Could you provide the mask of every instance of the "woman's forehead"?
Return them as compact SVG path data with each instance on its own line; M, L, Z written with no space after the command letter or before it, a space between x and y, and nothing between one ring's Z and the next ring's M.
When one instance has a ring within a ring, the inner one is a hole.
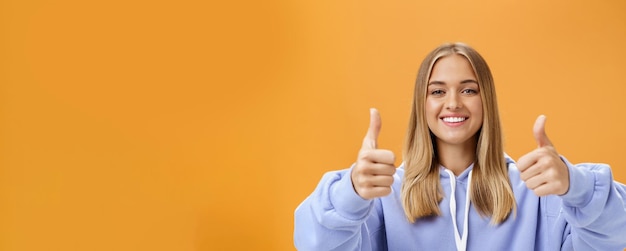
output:
M469 80L473 80L473 82L477 83L476 75L473 68L470 63L468 59L461 55L457 54L453 54L439 58L434 64L429 78L429 83L435 82L440 83L457 83L466 82Z

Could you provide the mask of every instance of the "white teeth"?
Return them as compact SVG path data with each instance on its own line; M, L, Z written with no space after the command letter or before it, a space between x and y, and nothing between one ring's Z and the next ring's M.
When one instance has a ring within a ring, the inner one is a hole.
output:
M444 117L443 120L445 122L455 123L464 121L467 118L463 117Z

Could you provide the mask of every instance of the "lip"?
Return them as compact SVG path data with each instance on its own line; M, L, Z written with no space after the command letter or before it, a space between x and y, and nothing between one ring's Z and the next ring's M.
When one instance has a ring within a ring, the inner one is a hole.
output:
M458 127L464 125L470 118L470 117L466 115L456 114L451 114L447 115L444 115L439 117L439 118L444 125L451 127ZM451 117L461 117L466 119L460 122L448 122L444 121L444 118L448 118Z

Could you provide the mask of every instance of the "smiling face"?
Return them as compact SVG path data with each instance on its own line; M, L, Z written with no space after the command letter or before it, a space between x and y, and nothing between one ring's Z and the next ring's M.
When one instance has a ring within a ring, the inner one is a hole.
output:
M475 74L468 60L463 56L455 54L440 58L434 65L428 83L425 106L425 114L428 126L431 132L435 135L437 144L440 148L447 145L462 145L474 147L476 146L478 136L477 133L481 127L483 119L482 102L479 85Z

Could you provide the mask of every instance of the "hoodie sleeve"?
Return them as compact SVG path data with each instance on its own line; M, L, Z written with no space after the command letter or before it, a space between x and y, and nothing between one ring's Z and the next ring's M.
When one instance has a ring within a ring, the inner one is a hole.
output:
M376 236L370 237L370 230L379 228L380 218L375 208L376 200L366 200L360 197L354 190L350 175L351 169L326 173L312 194L305 199L295 210L294 242L297 250L372 250L372 244L376 247Z
M610 167L605 164L593 164L589 163L573 165L564 158L562 158L568 167L570 180L570 189L566 194L561 196L563 216L571 227L571 232L566 241L572 243L564 243L564 246L571 246L580 250L623 250L626 246L626 186L613 180Z

